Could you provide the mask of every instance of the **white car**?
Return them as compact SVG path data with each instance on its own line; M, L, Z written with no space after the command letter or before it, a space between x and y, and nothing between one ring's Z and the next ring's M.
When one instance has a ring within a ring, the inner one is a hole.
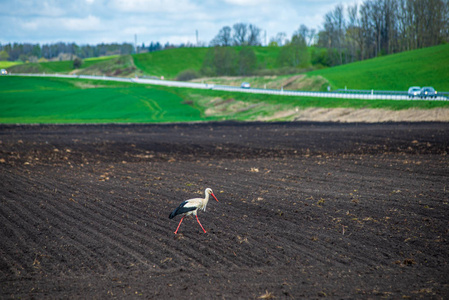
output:
M241 84L241 88L244 88L249 89L250 87L250 83L246 82L244 82Z
M410 87L408 90L408 94L409 98L419 97L421 92L421 88L418 86L413 86L415 87Z

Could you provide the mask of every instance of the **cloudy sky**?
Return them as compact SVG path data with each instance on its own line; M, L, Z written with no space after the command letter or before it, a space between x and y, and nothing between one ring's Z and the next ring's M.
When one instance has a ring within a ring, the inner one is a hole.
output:
M196 43L196 30L198 30L199 41L208 44L223 26L231 26L236 23L242 22L256 25L266 33L268 41L279 32L285 32L288 37L303 24L310 28L318 29L322 26L324 15L335 8L336 4L350 5L363 2L359 0L67 0L0 0L0 44L18 42L39 43L74 42L80 45L88 44L133 42L136 34L138 44L160 41L164 45L167 41L173 44L188 43Z

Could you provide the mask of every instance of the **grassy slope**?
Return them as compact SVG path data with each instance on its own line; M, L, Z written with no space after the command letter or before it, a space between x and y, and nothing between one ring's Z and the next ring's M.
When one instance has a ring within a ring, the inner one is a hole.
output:
M268 69L270 70L279 68L278 60L278 56L281 48L279 47L269 47L256 46L252 47L257 58L257 60L258 68L263 69ZM238 52L243 48L241 47L235 47Z
M117 122L121 123L134 122L177 122L196 121L201 119L199 111L187 105L182 104L183 100L175 94L168 91L149 88L145 86L92 81L81 83L77 80L73 80L50 78L26 78L8 76L0 78L0 123L102 123Z
M21 62L9 61L0 61L0 69L6 69L11 67L15 65L21 64Z
M309 72L307 76L320 75L329 80L333 88L338 88L359 89L398 90L406 90L411 86L432 86L438 90L443 91L449 91L449 44L400 53L345 65L336 67Z
M201 68L204 57L208 50L208 48L180 48L176 49L170 49L162 51L134 55L134 59L135 65L145 73L145 74L159 77L163 76L166 78L175 78L180 72L188 69L192 69L197 71Z
M99 76L103 75L110 76L129 77L133 77L136 75L142 75L140 70L138 70L134 64L134 61L131 55L124 55L122 56L116 56L109 59L105 59L93 61L87 61L81 70L77 70L76 74L91 75L95 75Z
M167 79L173 79L181 72L188 69L192 69L198 71L200 70L205 56L209 48L180 48L148 53L133 55L134 63L136 67L140 70L139 74L151 75L159 77L163 76ZM17 73L33 72L40 73L68 73L73 71L73 61L59 61L57 62L29 63L16 67L10 68L10 72ZM85 59L81 69L81 73L89 72L96 75L106 68L111 74L118 57L116 56ZM259 68L274 69L278 68L277 62L277 58L280 48L278 47L253 47L258 60ZM235 51L240 51L242 47L235 47Z
M173 79L182 71L190 69L198 71L201 69L205 56L209 48L179 48L177 49L172 49L135 55L134 56L135 65L145 73L145 74L159 77L163 76L167 79ZM258 64L260 68L274 69L278 67L277 62L277 58L280 48L278 47L252 47L257 57ZM235 47L236 52L240 51L242 47Z

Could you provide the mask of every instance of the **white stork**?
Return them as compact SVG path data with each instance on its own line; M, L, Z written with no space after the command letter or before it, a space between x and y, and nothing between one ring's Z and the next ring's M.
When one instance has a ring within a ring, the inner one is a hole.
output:
M195 198L187 200L181 203L176 209L172 211L169 217L171 219L178 215L183 215L175 232L173 233L177 234L179 228L185 216L193 214L196 218L199 224L206 234L206 231L201 224L198 218L197 213L199 209L206 210L206 207L209 200L209 195L212 195L218 203L218 200L213 193L212 189L206 187L205 194L205 198Z

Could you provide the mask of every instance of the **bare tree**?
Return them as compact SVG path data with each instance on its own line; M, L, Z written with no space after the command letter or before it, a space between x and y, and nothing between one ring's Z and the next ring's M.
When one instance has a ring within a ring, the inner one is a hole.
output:
M252 24L251 23L248 27L248 35L247 44L251 46L254 46L261 45L260 39L260 35L261 29L256 26Z
M299 29L296 32L296 34L302 37L306 41L308 37L309 33L309 31L308 27L303 24L301 24Z
M443 0L441 12L442 16L441 27L440 34L441 32L441 40L447 42L449 42L449 0Z
M382 31L382 35L383 45L382 49L384 53L389 54L394 53L398 51L398 45L397 16L398 4L396 0L384 0L383 7L383 13L384 19Z
M336 59L333 54L331 57L331 64L334 65L343 63L343 46L345 30L345 22L343 12L343 5L337 5L335 9L325 15L324 30L320 33L319 38L319 44L323 47L327 47L329 54L333 53L333 49L336 49L338 57Z
M356 40L359 48L360 58L361 60L375 56L376 48L376 43L375 28L372 21L373 1L369 0L364 2L360 7L358 15L359 17L355 22L357 27L356 32Z
M414 35L415 37L415 29L414 18L413 5L412 1L408 0L400 0L398 4L399 10L397 15L398 19L398 28L400 40L400 46L401 51L411 50L416 48L415 40Z
M318 34L318 45L327 49L331 65L340 64L344 61L351 61L356 58L361 59L369 58L392 53L437 45L443 42L449 42L449 0L365 0L360 6L355 5L347 7L347 20L343 14L343 8L340 4L332 11L325 15L323 29Z
M286 37L286 33L284 32L280 32L276 34L276 36L271 38L270 40L270 44L272 43L276 43L277 46L283 46L285 42Z
M310 46L312 45L315 40L316 36L316 29L313 29L313 28L309 30L308 40L307 45Z
M448 16L442 13L448 10L444 8L448 6L448 1L438 0L424 0L420 1L416 0L413 2L414 6L414 12L416 24L416 35L418 48L431 46L439 44L441 42L443 29L445 24L447 29L447 23L444 24Z
M346 41L351 57L350 62L354 61L357 57L357 44L359 43L358 38L358 34L360 30L359 24L358 11L358 6L359 5L355 4L352 6L348 6L347 10L348 16L348 21L346 29Z
M248 29L248 25L244 23L237 23L233 25L234 35L233 33L234 44L237 45L245 45L246 43L246 38Z
M310 63L310 58L305 39L297 32L295 32L292 37L291 42L285 44L282 48L279 54L278 60L280 65L286 67L305 67Z
M316 32L316 30L314 29L309 29L306 25L302 24L301 23L300 28L294 33L303 37L306 42L307 46L310 46L315 38Z
M211 46L230 46L232 45L231 28L228 26L223 26L225 27L221 28L219 32L211 42Z
M338 49L340 64L343 64L343 60L342 55L344 36L345 32L344 30L345 26L345 22L343 10L343 6L341 5L337 5L332 15L335 31L335 36L336 44Z

